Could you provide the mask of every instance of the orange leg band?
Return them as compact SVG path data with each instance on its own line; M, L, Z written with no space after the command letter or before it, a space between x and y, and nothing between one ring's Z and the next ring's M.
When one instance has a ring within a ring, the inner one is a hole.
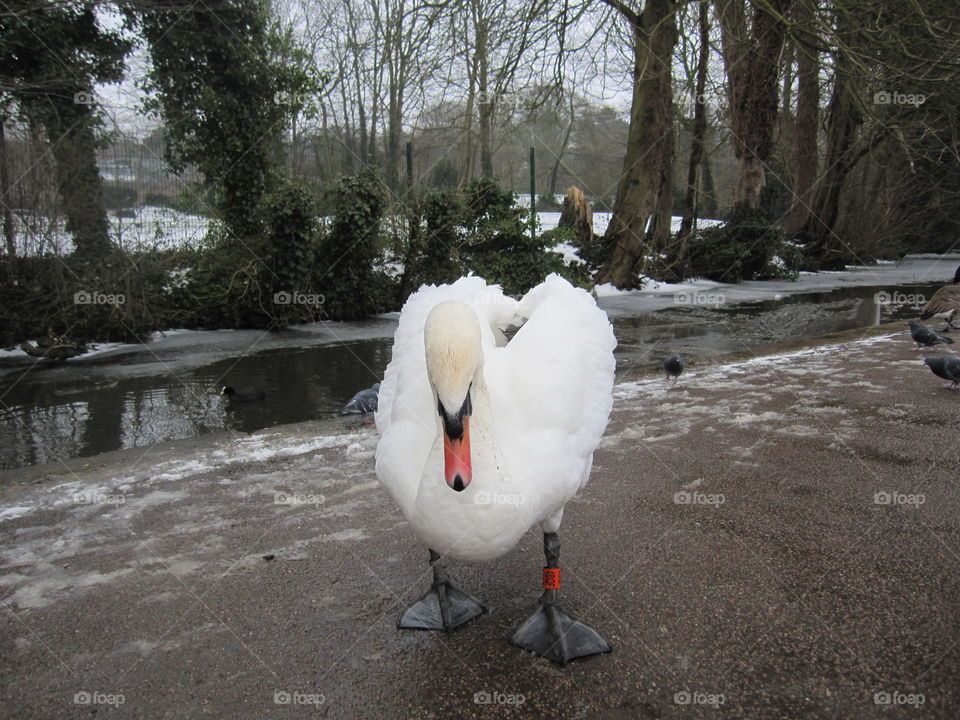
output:
M543 567L543 589L560 589L561 585L560 576L561 578L561 572L560 568L555 568Z

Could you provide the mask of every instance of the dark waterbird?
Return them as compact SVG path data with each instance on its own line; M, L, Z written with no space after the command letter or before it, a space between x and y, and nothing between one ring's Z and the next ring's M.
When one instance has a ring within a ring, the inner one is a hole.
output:
M923 363L930 367L931 371L936 375L951 382L947 387L952 389L957 388L960 383L960 358L953 356L932 356L924 358Z
M917 343L917 348L928 347L944 343L954 343L952 339L938 334L925 325L914 320L909 320L908 323L913 340Z
M372 386L355 394L338 412L340 416L352 414L357 414L361 415L361 419L365 419L368 414L376 412L378 405L378 395L381 383L377 382Z
M921 311L921 320L927 320L933 318L942 318L946 321L947 325L943 332L953 329L957 329L952 323L953 318L960 312L960 267L958 267L951 285L947 285L937 290Z
M246 402L259 401L265 399L265 392L252 387L245 387L236 389L231 386L224 386L221 391L220 394L228 397L231 401L238 402Z
M684 372L685 364L683 357L679 354L672 354L664 360L664 368L666 375L666 380L669 381L672 377L675 381Z

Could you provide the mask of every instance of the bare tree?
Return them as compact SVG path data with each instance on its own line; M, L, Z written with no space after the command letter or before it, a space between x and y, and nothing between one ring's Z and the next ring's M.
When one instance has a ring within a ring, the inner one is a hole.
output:
M3 234L7 254L12 257L16 254L15 235L14 229L12 207L13 199L8 167L6 137L6 125L7 119L5 113L0 113L0 201L3 207Z
M672 204L672 166L674 151L674 116L671 60L676 39L676 10L672 0L647 0L640 12L619 0L604 0L625 19L631 29L633 57L633 87L628 140L613 213L606 235L606 242L613 246L611 257L600 270L598 280L626 289L634 285L648 247L665 245L669 235Z
M720 23L734 149L739 165L739 175L735 192L734 209L759 207L761 194L765 184L765 166L773 149L778 107L778 68L786 27L784 16L792 0L714 0Z
M547 0L525 3L514 0L465 0L460 12L449 15L451 35L457 43L449 81L461 87L465 95L461 159L461 183L476 174L478 161L480 176L494 177L495 134L498 117L509 117L509 106L516 106L521 100L523 90L539 82L544 76L548 58L548 42L558 26L548 17L553 5Z
M788 232L796 233L806 224L813 200L812 191L818 168L818 144L820 85L820 60L819 45L816 41L803 43L803 38L814 39L809 29L818 8L819 0L798 0L795 10L797 26L791 45L795 47L798 60L798 88L794 130L792 202L787 226ZM806 27L806 35L801 34Z
M706 85L710 48L709 6L707 2L700 2L698 6L698 23L699 43L694 91L694 111L693 128L682 217L677 239L679 257L685 257L685 243L694 226L697 210L697 201L704 150L707 123L706 110Z

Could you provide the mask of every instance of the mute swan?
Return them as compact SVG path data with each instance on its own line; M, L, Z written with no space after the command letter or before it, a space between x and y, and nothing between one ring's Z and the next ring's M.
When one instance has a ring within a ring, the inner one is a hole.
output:
M442 557L471 561L493 560L510 551L529 528L539 525L544 534L544 588L538 611L522 625L510 641L558 662L611 650L599 632L567 615L556 603L560 581L558 532L565 504L584 486L611 410L615 340L610 323L589 294L553 274L517 302L478 277L462 278L451 285L424 286L403 305L391 358L381 387L376 422L380 437L376 454L376 471L381 483L398 505L419 539L428 547L434 575L430 591L401 615L398 628L451 630L487 611L481 602L453 586L443 567ZM527 320L508 343L500 328Z

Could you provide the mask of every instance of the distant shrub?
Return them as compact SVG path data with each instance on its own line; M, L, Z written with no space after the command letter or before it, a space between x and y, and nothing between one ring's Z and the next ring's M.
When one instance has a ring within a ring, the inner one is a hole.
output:
M261 279L261 259L231 233L223 222L210 222L197 263L188 273L186 287L178 294L185 308L188 327L218 328L223 327L267 327L271 321L267 312L269 287Z
M0 347L11 347L24 340L55 336L83 343L98 341L137 341L153 330L182 324L181 305L173 301L166 288L171 272L193 259L186 259L190 251L174 251L131 253L116 249L93 266L79 261L74 257L1 257L0 265Z
M769 214L761 211L745 211L738 216L728 218L723 224L699 229L692 233L687 244L686 264L692 276L706 278L720 282L735 283L745 280L774 279L796 279L802 263L802 252L798 246L789 242L786 235Z
M393 290L385 273L374 275L373 266L380 252L380 226L386 203L386 191L378 174L373 168L365 168L359 175L342 179L336 190L336 208L330 227L320 244L312 284L325 298L324 310L328 317L339 320L361 319L376 311L385 309L383 303L392 301Z
M500 284L507 294L520 295L553 272L577 277L577 271L568 268L560 255L548 250L559 241L557 236L546 234L530 235L528 211L515 206L513 192L499 187L492 179L479 179L471 182L458 191L433 191L424 198L424 236L415 267L407 269L416 275L417 282L409 284L414 288L421 283L445 283L472 271L491 282Z
M263 200L266 232L263 247L263 257L267 272L263 278L270 304L267 309L271 319L281 325L315 320L325 314L320 291L313 287L317 255L319 251L318 230L314 199L305 189L285 178L277 178L273 189L266 193Z
M563 260L564 266L562 270L558 272L575 285L591 291L594 285L591 269L582 259L571 261ZM564 243L576 249L578 259L581 255L576 243L576 232L572 227L559 227L543 232L539 236L547 250L554 250L559 244Z
M462 270L459 260L460 245L462 240L459 225L464 212L461 195L455 191L445 190L434 190L426 194L423 204L424 229L421 242L420 257L416 259L417 267L411 269L417 277L411 287L416 287L425 282L440 283L450 283L461 275Z
M447 157L441 157L434 165L431 171L427 184L432 188L444 190L453 190L457 185L459 178L459 171L453 160Z
M135 207L137 204L138 194L136 189L131 183L104 183L103 190L104 207L108 210L118 210Z

